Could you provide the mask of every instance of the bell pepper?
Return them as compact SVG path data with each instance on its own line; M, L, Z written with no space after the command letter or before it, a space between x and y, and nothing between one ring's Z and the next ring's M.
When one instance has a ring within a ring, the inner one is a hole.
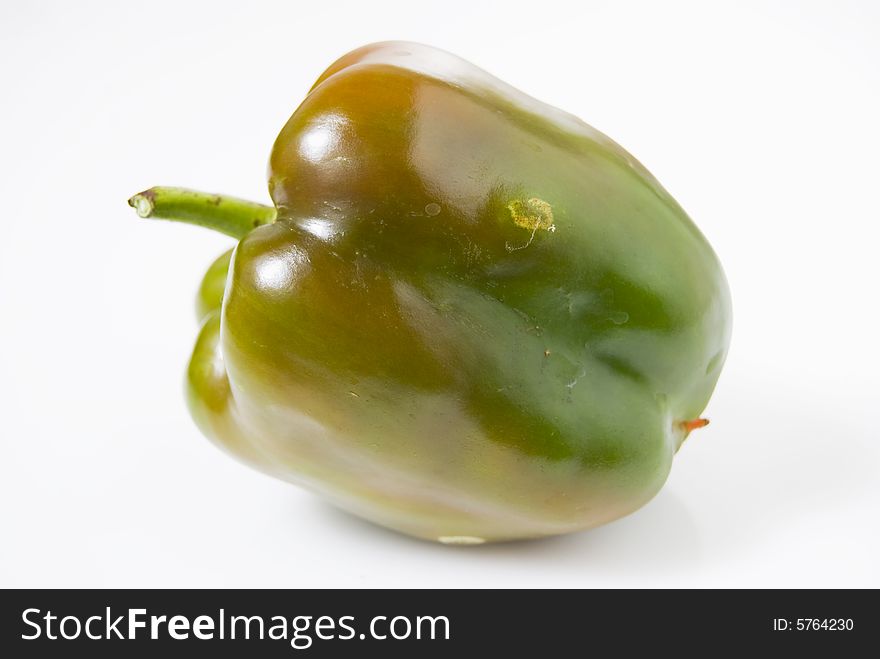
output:
M356 515L407 534L446 543L472 544L566 533L601 525L638 509L655 495L667 478L674 455L689 433L707 422L701 418L725 360L731 331L731 297L718 259L699 229L645 167L611 139L570 114L543 104L451 54L415 43L390 42L366 46L341 57L322 74L278 135L269 160L268 183L272 206L174 188L152 188L130 199L140 216L182 220L218 229L238 239L237 245L211 265L200 288L197 306L202 325L188 369L188 406L203 433L241 460L273 476L302 485Z

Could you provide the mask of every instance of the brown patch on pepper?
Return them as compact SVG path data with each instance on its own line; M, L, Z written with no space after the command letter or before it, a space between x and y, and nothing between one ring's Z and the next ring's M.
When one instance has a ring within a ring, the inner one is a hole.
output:
M689 433L694 430L707 426L709 423L709 419L701 418L695 419L681 422L681 426L684 428L685 432Z

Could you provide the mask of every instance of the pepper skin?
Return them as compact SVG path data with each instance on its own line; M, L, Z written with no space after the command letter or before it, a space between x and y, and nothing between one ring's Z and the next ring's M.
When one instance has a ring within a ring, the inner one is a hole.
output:
M732 325L729 289L715 253L682 209L641 164L610 139L573 116L534 100L455 56L421 45L391 41L361 48L341 58L322 75L279 134L270 155L269 186L276 217L241 217L238 246L213 264L199 292L198 308L203 323L188 371L188 397L193 416L205 434L240 459L269 474L305 486L352 513L407 534L448 543L480 543L567 533L606 523L636 510L653 497L668 476L674 454L690 431L697 428L725 360ZM144 217L162 210L153 190L132 199ZM232 202L217 196L215 206L236 212Z

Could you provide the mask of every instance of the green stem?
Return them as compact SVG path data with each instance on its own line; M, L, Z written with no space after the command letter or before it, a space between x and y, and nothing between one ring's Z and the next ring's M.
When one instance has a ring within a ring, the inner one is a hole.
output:
M137 194L130 198L128 202L142 218L155 218L188 223L213 229L235 238L240 239L256 227L274 222L276 215L275 208L231 197L205 193L182 188L157 186Z

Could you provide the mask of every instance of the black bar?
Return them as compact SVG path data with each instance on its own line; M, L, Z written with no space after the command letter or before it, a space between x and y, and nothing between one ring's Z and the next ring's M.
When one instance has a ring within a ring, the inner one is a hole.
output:
M147 656L190 657L233 649L245 656L345 656L363 653L410 657L469 656L489 647L496 655L558 657L572 648L589 657L604 647L624 657L647 646L682 657L682 653L712 656L717 651L804 650L838 652L868 647L877 638L879 608L875 591L863 590L674 590L476 590L8 590L0 592L0 648L7 657L68 656L71 651L84 651L91 657ZM174 633L187 639L172 639L167 622L174 616L184 616L175 622ZM112 636L108 641L86 639L86 622L92 617L88 631L95 636ZM134 628L135 639L127 639L131 618L145 626ZM72 640L61 638L61 620L67 616L63 630ZM287 638L269 639L271 629ZM196 639L195 623L199 633L212 639ZM253 618L247 623L233 616ZM244 639L245 626L252 638ZM295 634L297 648L290 646ZM132 615L130 609L144 609Z

